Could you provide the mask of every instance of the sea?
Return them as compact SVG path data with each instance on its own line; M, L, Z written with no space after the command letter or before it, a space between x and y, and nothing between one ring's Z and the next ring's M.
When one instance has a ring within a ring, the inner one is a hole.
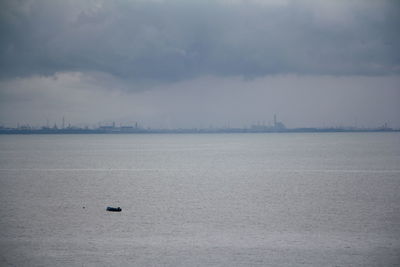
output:
M0 266L400 266L400 133L392 132L375 133L279 133L225 134L114 134L4 135L0 136ZM107 212L106 206L121 207L122 212Z

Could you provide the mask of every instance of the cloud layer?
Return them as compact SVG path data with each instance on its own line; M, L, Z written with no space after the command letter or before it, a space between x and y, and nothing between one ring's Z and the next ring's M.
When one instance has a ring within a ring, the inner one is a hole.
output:
M191 127L226 126L242 127L270 121L274 112L290 127L355 125L375 128L387 122L394 127L400 127L400 34L400 2L393 0L320 1L316 0L112 0L2 0L0 4L0 124L15 126L18 122L43 125L48 121L59 123L64 115L71 124L111 121L130 124L135 121L150 127Z
M217 76L241 76L251 78L274 74L341 75L375 75L400 74L400 38L398 32L400 21L400 4L395 1L246 1L221 0L193 1L170 0L148 1L121 1L24 0L20 1L2 1L0 10L0 74L3 79L36 75L52 75L58 72L99 72L136 83L174 82L208 75Z

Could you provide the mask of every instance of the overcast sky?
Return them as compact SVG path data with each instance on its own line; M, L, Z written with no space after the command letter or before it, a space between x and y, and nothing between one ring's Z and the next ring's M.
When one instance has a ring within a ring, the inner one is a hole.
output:
M197 127L222 126L241 127L271 122L274 114L289 127L356 125L360 127L376 127L388 122L391 127L400 128L400 2L379 0L340 1L232 0L84 0L1 0L0 5L0 123L9 126L28 123L32 125L60 124L63 116L73 125L94 125L114 121L118 124L132 124L136 121L147 127Z

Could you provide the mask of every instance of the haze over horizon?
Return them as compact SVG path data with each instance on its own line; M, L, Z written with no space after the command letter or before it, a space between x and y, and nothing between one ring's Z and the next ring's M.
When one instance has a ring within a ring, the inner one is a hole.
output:
M347 1L277 0L204 0L200 1L164 0L94 0L90 1L32 0L13 1L7 0L0 2L0 124L13 126L19 124L45 125L47 121L60 125L63 116L72 124L92 124L109 121L125 124L139 123L145 127L164 128L182 128L218 126L245 127L258 122L267 124L272 121L274 114L290 128L301 127L344 126L378 127L386 123L391 127L400 128L400 37L398 30L400 23L400 2L387 0L382 1L362 0Z

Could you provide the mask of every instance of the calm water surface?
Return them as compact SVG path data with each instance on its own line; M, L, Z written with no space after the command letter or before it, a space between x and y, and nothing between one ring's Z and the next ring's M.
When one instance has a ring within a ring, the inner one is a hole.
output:
M394 266L400 264L400 133L325 133L321 134L212 134L182 135L54 135L0 136L0 266L305 266ZM122 207L122 213L109 213L104 210L109 205Z

